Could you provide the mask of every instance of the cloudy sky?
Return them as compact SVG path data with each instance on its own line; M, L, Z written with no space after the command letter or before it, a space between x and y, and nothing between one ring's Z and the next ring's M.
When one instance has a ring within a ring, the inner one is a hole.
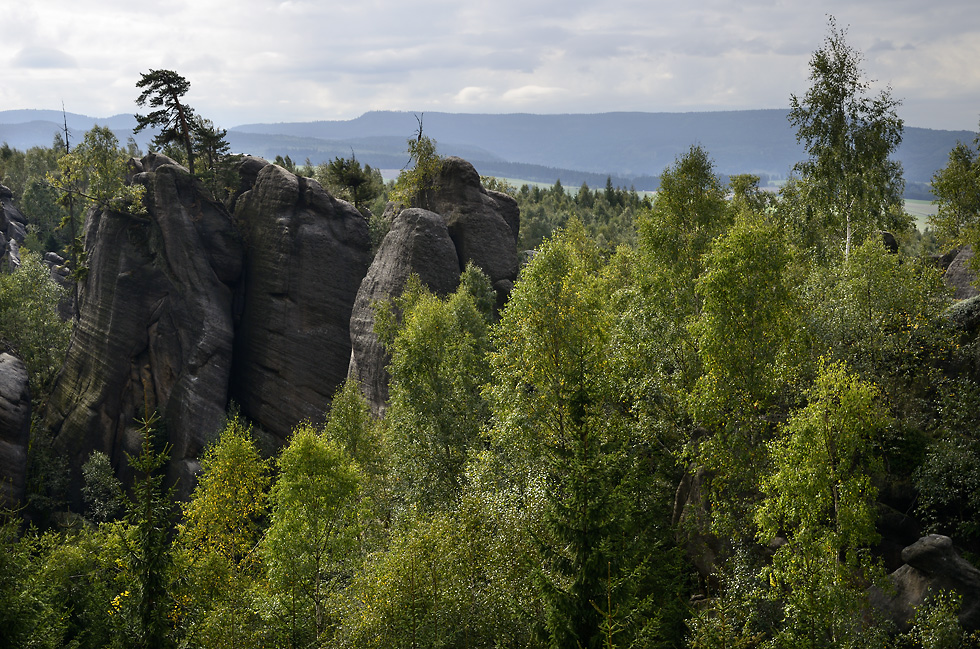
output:
M611 111L696 111L787 107L789 95L806 92L809 57L826 36L828 13L848 29L847 42L863 53L866 77L891 86L894 96L904 101L899 113L909 126L977 130L980 113L980 8L976 0L668 0L340 0L165 0L32 0L4 8L0 109L61 109L96 117L135 112L136 82L142 72L157 68L174 69L191 81L187 102L218 125L353 118L369 110L473 112L587 113Z

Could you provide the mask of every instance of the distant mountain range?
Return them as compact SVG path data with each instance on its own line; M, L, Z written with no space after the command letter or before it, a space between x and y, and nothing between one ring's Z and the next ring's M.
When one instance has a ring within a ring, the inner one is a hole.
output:
M623 113L541 115L527 114L470 114L373 111L351 120L239 125L229 129L227 138L234 151L269 158L288 155L296 162L318 163L353 154L362 162L393 173L407 164L406 140L418 130L416 115L422 118L423 132L437 141L439 153L469 159L481 174L547 183L560 179L567 188L586 182L592 187L603 186L609 176L616 186L656 189L658 174L696 143L709 152L719 174L754 173L772 182L786 178L793 164L805 156L787 119L788 110L750 110L689 113ZM934 172L946 165L948 154L957 141L971 142L976 135L969 131L952 131L907 127L896 157L903 163L909 198L923 193ZM59 111L19 110L0 112L0 141L21 149L37 145L48 146L63 127L63 115ZM101 119L68 113L65 117L74 140L97 123L111 128L124 143L137 123L131 114ZM151 135L141 132L135 140L145 150Z

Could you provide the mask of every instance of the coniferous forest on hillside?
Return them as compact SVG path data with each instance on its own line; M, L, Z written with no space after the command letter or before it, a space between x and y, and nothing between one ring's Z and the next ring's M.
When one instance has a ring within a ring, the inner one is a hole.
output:
M321 421L298 421L283 444L230 403L223 430L208 430L193 489L167 478L171 452L164 414L148 407L137 416L134 452L113 459L98 450L86 456L79 485L43 417L79 319L72 306L87 279L86 217L104 209L147 220L145 187L127 181L127 162L143 153L97 126L75 143L58 136L51 148L0 148L0 176L28 221L15 270L0 274L0 343L27 366L33 416L23 498L3 511L0 539L0 647L618 647L765 648L980 647L980 298L954 300L941 254L980 246L980 141L958 144L932 182L939 212L922 231L904 211L902 168L892 160L904 132L890 89L875 93L861 71L861 57L831 19L826 40L811 58L809 91L790 98L790 119L807 154L779 192L764 190L752 174L718 177L709 152L695 144L663 171L654 196L619 187L514 186L499 178L480 178L487 191L509 195L520 209L521 268L504 304L484 268L468 263L453 291L437 291L413 275L401 294L374 304L374 332L388 358L387 400L379 412L355 377L340 385ZM155 130L154 148L182 165L217 203L237 200L239 156L230 154L224 131L178 102L188 83L175 72L154 69L141 80L139 128ZM274 164L328 190L362 214L376 252L400 209L424 207L445 162L420 122L407 148L414 164L391 183L352 157L314 166L279 157ZM63 282L53 283L49 253L57 253Z

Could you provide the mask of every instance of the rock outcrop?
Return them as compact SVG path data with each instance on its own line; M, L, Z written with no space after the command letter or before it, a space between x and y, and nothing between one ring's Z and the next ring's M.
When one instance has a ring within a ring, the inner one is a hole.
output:
M0 203L2 207L0 211L0 260L4 260L11 271L20 265L20 245L24 242L27 233L26 229L27 219L23 213L19 210L14 202L11 190L5 186L0 185Z
M364 395L375 414L382 414L388 397L388 374L386 368L390 359L374 332L374 306L376 302L386 300L401 294L410 275L416 273L424 285L437 294L446 295L455 290L459 283L460 267L458 256L445 221L439 214L412 207L396 215L358 292L350 323L352 352L350 358L350 376L359 380Z
M980 571L960 556L949 537L938 535L929 535L904 549L902 553L904 565L888 576L894 588L884 591L872 588L870 593L872 605L888 616L903 631L908 630L915 609L926 601L928 597L944 590L957 592L962 598L958 621L964 629L970 631L980 629Z
M335 389L346 379L351 353L350 319L359 288L371 261L371 242L366 220L352 205L331 196L316 182L255 158L246 158L240 166L243 187L235 201L235 214L248 239L243 286L240 295L243 305L236 335L232 397L240 406L243 413L283 440L300 420L322 421Z
M4 352L0 357L0 507L14 509L24 496L31 415L31 405L27 367L21 360Z
M178 494L185 495L192 486L200 448L221 429L226 410L234 333L232 315L233 288L242 270L243 244L229 214L185 169L164 156L152 154L134 162L134 181L146 186L148 215L140 216L107 209L92 210L87 216L86 235L88 270L79 292L79 321L73 333L66 361L49 401L45 422L55 434L55 448L66 456L72 469L72 492L78 494L79 469L93 449L107 453L123 478L129 474L125 453L137 454L141 443L133 420L146 410L160 410L171 449L170 480L178 483Z
M976 275L970 267L970 263L974 255L973 249L969 246L960 250L946 269L944 276L945 283L954 289L953 298L959 300L966 299L977 296L980 292L973 284L977 279Z
M364 394L376 416L382 413L388 397L388 375L385 369L390 359L373 333L373 303L399 295L411 273L418 274L423 284L438 294L447 294L456 289L462 271L470 261L485 272L497 292L498 307L502 307L511 290L519 269L517 244L520 221L518 204L511 196L485 189L475 168L468 162L455 156L444 159L434 189L425 193L426 210L414 207L396 214L390 205L386 215L391 221L391 227L360 289L351 322L352 350L349 375L359 380Z
M519 209L515 199L503 193L486 190L482 185L478 174L472 164L458 157L449 157L443 161L434 191L428 194L428 209L441 215L445 221L456 249L461 269L471 261L486 273L498 294L498 302L502 304L508 295L519 269L519 260L516 246L519 232Z

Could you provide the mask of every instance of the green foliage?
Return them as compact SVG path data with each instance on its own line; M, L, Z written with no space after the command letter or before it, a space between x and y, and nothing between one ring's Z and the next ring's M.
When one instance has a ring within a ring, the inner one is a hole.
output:
M37 608L36 594L25 589L25 575L29 572L30 556L25 549L25 544L20 541L18 531L19 523L5 519L0 528L0 628L4 629L0 636L0 646L4 649L17 649L25 646L30 636L33 619Z
M58 647L101 648L111 646L126 646L126 639L119 635L125 630L119 625L118 608L113 604L115 596L123 592L121 564L124 555L120 541L123 533L123 526L117 523L94 528L84 528L68 533L49 532L42 534L30 529L20 540L14 556L21 562L18 571L22 596L31 607L28 633L20 646L53 648Z
M237 188L238 178L233 166L230 162L233 158L229 156L230 146L226 139L227 131L217 127L209 120L196 115L193 118L193 148L196 160L200 162L203 168L199 171L199 175L205 184L217 198L229 194Z
M779 605L769 597L768 586L762 578L760 556L742 545L733 554L732 558L718 575L719 591L700 604L697 611L688 621L689 634L687 646L693 649L744 649L763 646L779 623Z
M62 192L63 203L70 197L90 201L102 208L111 208L140 214L145 211L142 201L144 188L139 185L126 185L128 152L119 146L118 140L109 128L96 126L86 133L82 142L58 161L59 175L49 175L48 179L51 185Z
M421 134L421 125L417 137L407 141L410 160L409 164L411 168L404 170L400 173L390 194L391 200L405 206L429 208L431 192L437 188L438 177L442 166L442 159L436 152L436 142L427 136Z
M518 246L520 250L532 250L540 246L542 242L567 225L572 220L580 221L599 246L611 250L622 244L634 245L636 241L636 228L635 221L638 215L650 205L648 198L641 198L636 191L614 188L611 192L590 190L585 182L574 195L567 193L558 181L554 187L543 189L526 185L515 191L496 179L488 179L483 184L489 189L499 189L510 194L517 200L521 213L521 220Z
M37 404L43 404L63 363L71 331L70 323L62 321L58 313L58 304L64 297L64 291L51 279L48 269L37 255L28 251L23 251L20 266L15 272L0 275L0 346L22 359L28 368L32 397Z
M99 451L93 451L82 467L83 484L82 491L83 500L86 504L88 517L96 523L104 523L115 519L121 511L123 500L122 484L117 478L107 455Z
M425 508L443 506L456 500L462 492L465 468L470 452L482 446L481 432L489 418L489 410L480 392L490 379L485 357L489 349L488 321L490 314L486 300L492 289L486 276L476 268L470 267L457 291L444 300L424 288L416 277L410 280L401 298L378 309L377 329L390 354L390 402L384 418L388 452L401 489L414 502ZM393 308L402 314L397 331L392 331ZM474 294L483 298L480 305Z
M350 202L359 210L363 208L383 192L384 183L379 170L373 169L368 165L363 165L352 155L350 159L346 158L335 157L333 161L319 165L314 174L314 178L334 195Z
M360 390L358 382L349 377L335 393L332 399L328 420L325 426L324 433L329 439L341 445L345 453L367 471L372 471L382 461L380 443L369 408Z
M724 201L725 190L720 180L715 174L707 152L699 146L692 146L689 152L662 173L660 188L650 211L642 214L638 222L640 250L649 260L655 273L663 273L674 287L674 301L680 314L697 314L700 309L700 301L695 292L695 281L704 270L704 256L715 238L726 231L733 218Z
M164 486L164 473L168 458L168 449L157 451L159 416L153 412L139 421L140 427L138 431L143 441L140 455L129 458L136 475L132 488L132 496L126 507L126 521L131 528L122 538L125 556L121 561L129 588L115 600L125 644L131 647L153 649L171 646L171 625L169 615L172 609L168 575L172 560L169 538L174 513L173 492Z
M654 462L636 443L618 398L619 390L610 360L614 315L609 295L618 277L607 273L598 250L576 221L567 231L544 243L524 271L493 335L497 350L490 356L495 381L487 391L494 409L493 448L519 481L540 471L547 482L540 529L536 534L541 565L536 581L544 609L546 634L549 646L598 646L615 630L619 642L649 644L671 641L671 628L681 616L673 602L676 593L669 550L660 545L664 532L662 510L653 504L660 493L655 477L646 473Z
M276 463L280 474L270 493L271 513L270 524L261 546L262 559L268 570L268 578L276 593L274 597L280 624L289 638L289 645L294 647L320 641L331 623L330 600L333 592L350 577L352 567L348 562L358 536L357 499L361 476L359 468L340 446L309 424L300 424L293 432L288 445L282 451Z
M189 501L182 506L183 514L175 543L175 605L174 617L181 627L184 641L212 647L251 647L262 627L255 594L260 565L257 547L266 507L269 467L260 457L249 426L234 412L229 417L217 441L204 452L197 486Z
M156 109L145 115L136 115L137 123L133 133L137 133L149 127L154 127L160 129L152 141L156 147L163 147L169 144L175 144L183 148L189 171L193 174L196 154L193 144L195 121L194 109L181 102L190 87L190 83L182 76L172 70L151 70L142 74L136 86L141 92L135 101L138 107L148 106Z
M939 379L940 361L948 355L952 342L940 316L947 305L949 290L943 283L939 271L930 264L888 253L875 237L852 249L852 255L840 265L815 270L804 288L805 295L807 330L812 338L811 347L815 356L823 355L845 362L866 380L878 382L896 408L915 427L928 415Z
M980 135L974 141L974 148L960 142L950 151L948 165L934 174L931 185L933 193L936 197L937 213L930 218L930 224L936 229L936 233L946 249L969 245L976 250L980 248ZM978 262L971 261L975 270Z
M750 425L749 419L758 417L776 402L794 331L798 325L797 319L798 309L789 267L791 262L788 246L775 224L750 212L742 215L728 232L715 240L705 258L705 270L696 281L696 291L702 302L702 314L691 326L701 356L704 373L697 381L694 397L700 421L715 424L733 418L740 425Z
M934 441L930 446L926 457L915 473L915 481L918 492L917 510L923 521L927 531L951 536L959 541L980 541L980 440L962 434L947 434ZM973 395L976 399L976 389L973 385ZM969 391L969 385L962 388Z
M793 413L770 448L775 467L774 473L761 482L764 500L756 515L759 540L764 543L785 532L788 541L776 551L771 567L766 572L775 596L784 599L783 624L776 637L777 646L800 647L861 646L866 581L877 573L865 550L877 540L874 475L881 469L873 444L889 421L878 403L881 393L872 385L862 381L842 364L822 363L807 406Z
M846 43L846 30L839 30L832 16L829 21L829 32L822 47L814 52L810 62L810 87L802 97L791 95L789 120L797 130L797 140L805 146L809 158L794 167L801 177L798 187L807 203L800 230L819 234L817 239L809 238L806 242L818 246L818 255L849 254L853 243L860 243L879 229L908 229L910 220L903 212L901 200L904 187L900 165L889 158L901 142L904 122L895 113L900 102L892 98L889 88L869 98L871 83L862 78L861 54Z
M217 553L238 567L249 558L258 540L259 522L266 512L266 492L269 484L268 467L261 458L252 437L251 428L237 415L232 414L229 418L216 443L206 449L201 460L201 472L190 501L183 505L183 522L178 528L180 543L193 553Z
M87 204L94 204L99 209L110 209L135 214L145 214L146 208L143 202L145 188L140 184L126 184L128 152L120 147L116 137L108 127L96 126L87 132L82 143L58 159L58 174L48 174L48 183L61 192L61 203L67 208L59 228L68 234L67 251L74 281L83 279L85 272L84 217L75 210ZM76 287L76 305L78 300Z
M57 189L46 181L47 173L55 172L57 164L38 178L32 178L24 192L19 204L22 211L28 218L28 239L24 241L27 247L40 254L49 251L60 251L68 242L66 236L58 230L66 215L65 209L59 202L60 194ZM32 246L30 242L32 235L36 244Z
M922 649L961 649L964 645L965 635L957 617L962 603L962 597L954 592L942 591L928 598L921 606L917 607L912 622L912 627L908 634L913 643Z
M799 325L799 303L792 278L790 249L776 226L756 213L743 213L729 231L715 239L704 258L704 270L696 282L696 291L703 304L700 316L689 325L701 361L702 373L696 380L687 402L692 418L706 428L709 434L691 445L695 465L710 472L710 494L714 531L737 536L751 507L751 495L768 463L765 445L774 432L773 413L784 409L793 396L793 376L797 362L796 331Z
M340 647L536 647L531 631L540 614L528 576L533 569L533 554L523 524L525 512L468 494L455 512L409 513L394 530L391 544L385 551L373 554L355 577L343 601L343 619L334 642Z

